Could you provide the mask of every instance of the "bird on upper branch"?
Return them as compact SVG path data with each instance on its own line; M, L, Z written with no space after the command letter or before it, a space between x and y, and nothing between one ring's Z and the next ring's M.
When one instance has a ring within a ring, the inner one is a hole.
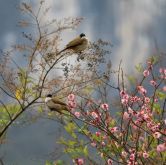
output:
M59 54L66 50L71 50L75 53L80 53L80 52L85 50L88 46L88 40L85 35L86 34L82 33L80 35L68 43L64 49L59 52Z

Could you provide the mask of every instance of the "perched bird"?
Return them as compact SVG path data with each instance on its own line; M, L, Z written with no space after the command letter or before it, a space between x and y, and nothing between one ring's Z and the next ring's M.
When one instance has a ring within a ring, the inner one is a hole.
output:
M85 35L86 34L82 33L80 35L68 43L64 49L59 52L60 53L66 50L73 50L75 54L76 53L79 53L87 48L88 44L88 40Z
M60 113L61 115L63 110L69 111L69 109L66 103L63 102L54 97L50 94L48 94L45 99L45 102L48 107L51 111L56 111Z

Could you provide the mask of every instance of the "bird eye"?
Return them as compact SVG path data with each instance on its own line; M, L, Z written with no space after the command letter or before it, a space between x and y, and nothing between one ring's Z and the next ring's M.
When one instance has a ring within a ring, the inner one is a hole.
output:
M82 32L80 35L81 38L85 36L84 32L83 34Z

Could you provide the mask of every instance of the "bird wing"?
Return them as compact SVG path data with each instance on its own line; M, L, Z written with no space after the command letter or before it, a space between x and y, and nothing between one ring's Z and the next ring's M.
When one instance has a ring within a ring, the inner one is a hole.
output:
M56 104L65 105L66 107L67 104L61 101L56 98L52 98L52 101Z
M66 46L68 48L76 46L82 44L82 43L84 40L82 38L78 37L69 42Z

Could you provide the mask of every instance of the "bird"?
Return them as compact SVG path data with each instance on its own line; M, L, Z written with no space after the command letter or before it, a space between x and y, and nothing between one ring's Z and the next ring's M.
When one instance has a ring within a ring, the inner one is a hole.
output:
M61 115L62 113L63 110L69 111L68 105L65 103L57 99L56 97L52 96L52 94L48 94L45 99L45 102L47 106L51 111L55 111L60 113Z
M64 49L59 52L59 54L66 50L71 50L75 53L79 53L85 50L88 46L88 39L87 39L85 34L83 33L82 32L79 36L69 42Z

